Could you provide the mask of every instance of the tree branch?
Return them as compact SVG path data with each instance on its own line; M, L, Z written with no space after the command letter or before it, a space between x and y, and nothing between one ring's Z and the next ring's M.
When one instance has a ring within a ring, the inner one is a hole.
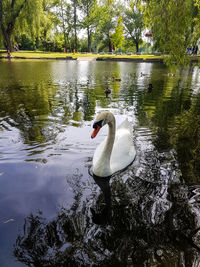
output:
M13 9L15 4L15 0L12 0L11 5L12 10Z
M20 12L23 8L25 4L27 1L28 0L24 0L24 1L20 6L14 15L14 20L19 16ZM13 0L14 2L16 1L14 0Z
M14 27L15 21L18 17L25 4L27 1L28 0L24 0L24 2L20 5L18 9L15 13L14 15L13 13L12 19L9 23L7 29L8 31L12 32L12 31ZM11 7L13 3L13 7L15 3L15 0L12 0Z
M3 10L3 5L1 0L0 2L0 23L2 24Z

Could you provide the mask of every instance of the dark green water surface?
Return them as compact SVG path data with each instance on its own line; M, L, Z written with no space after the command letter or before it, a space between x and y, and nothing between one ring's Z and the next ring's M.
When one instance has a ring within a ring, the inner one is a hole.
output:
M177 70L175 76L168 75L169 71L163 64L83 61L0 61L0 267L13 266L114 266L199 266L200 262L200 107L200 68L193 66ZM109 179L92 177L92 158L96 147L108 134L105 126L95 139L91 139L92 125L97 112L102 110L109 110L114 113L118 124L128 117L133 126L135 147L137 152L135 161L125 170L114 175ZM104 91L108 87L112 93L106 96ZM154 86L152 90L147 90L150 83ZM113 77L122 79L116 82Z

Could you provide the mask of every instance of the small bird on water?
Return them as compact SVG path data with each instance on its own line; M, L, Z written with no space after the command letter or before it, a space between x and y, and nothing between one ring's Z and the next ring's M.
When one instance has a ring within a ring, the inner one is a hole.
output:
M148 92L152 92L153 86L151 83L149 84L148 85L148 89L147 87Z
M107 98L108 96L111 92L111 90L107 87L104 92L106 95Z
M121 79L119 78L112 77L113 81L119 81L120 83Z

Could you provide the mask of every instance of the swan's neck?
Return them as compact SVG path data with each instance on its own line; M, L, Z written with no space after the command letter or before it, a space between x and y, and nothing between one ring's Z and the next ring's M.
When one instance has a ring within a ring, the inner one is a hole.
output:
M115 125L115 120L109 123L108 124L108 134L106 142L104 149L102 153L102 158L103 156L110 165L110 159L111 155L114 142L115 138L115 130L116 132Z
M100 157L95 167L95 173L99 176L107 176L111 175L112 172L110 164L110 159L115 139L115 132L116 130L115 119L113 115L113 119L112 121L108 123L108 134L104 148Z

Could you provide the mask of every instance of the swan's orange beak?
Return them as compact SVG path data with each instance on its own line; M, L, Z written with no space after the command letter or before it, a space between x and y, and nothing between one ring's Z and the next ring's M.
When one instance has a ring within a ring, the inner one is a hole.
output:
M91 136L91 138L94 138L97 134L99 131L101 127L101 126L98 125L95 129L94 127L94 130Z

